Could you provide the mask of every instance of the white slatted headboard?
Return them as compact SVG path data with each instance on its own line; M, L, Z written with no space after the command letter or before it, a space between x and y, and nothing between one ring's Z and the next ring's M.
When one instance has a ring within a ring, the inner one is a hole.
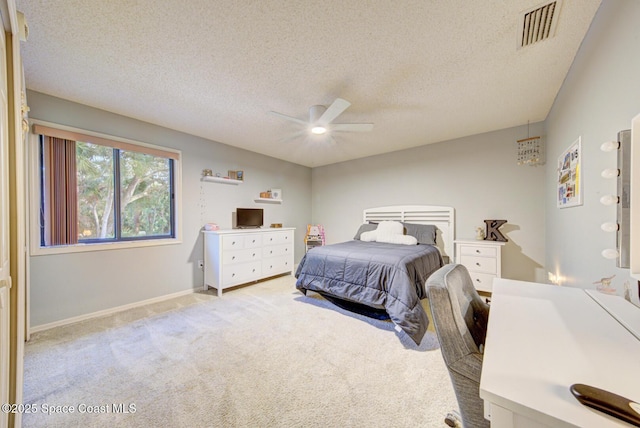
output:
M363 222L398 221L409 223L434 225L438 228L439 232L437 236L437 245L441 251L443 256L448 256L451 262L454 260L454 249L455 227L454 210L452 207L436 206L414 205L406 205L404 206L391 206L366 209L363 212Z

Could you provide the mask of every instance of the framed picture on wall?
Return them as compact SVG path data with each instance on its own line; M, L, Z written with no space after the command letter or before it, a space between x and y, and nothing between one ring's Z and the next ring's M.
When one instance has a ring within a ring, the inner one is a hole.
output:
M558 176L557 189L557 208L564 208L583 205L583 193L581 175L581 136L573 142L569 148L562 153L558 159L558 165L557 172Z

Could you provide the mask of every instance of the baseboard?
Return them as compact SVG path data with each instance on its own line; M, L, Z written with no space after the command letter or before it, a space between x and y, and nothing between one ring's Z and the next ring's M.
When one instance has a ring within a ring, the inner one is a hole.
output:
M130 309L167 300L201 291L201 287L194 289L190 289L179 292L161 296L141 301L120 306L87 314L36 326L30 328L30 334L36 333L57 327L75 323L124 311Z

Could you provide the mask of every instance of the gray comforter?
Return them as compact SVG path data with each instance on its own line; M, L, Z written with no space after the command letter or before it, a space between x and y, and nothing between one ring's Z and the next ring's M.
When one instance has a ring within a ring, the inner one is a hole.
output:
M429 276L443 265L441 254L436 247L429 245L403 245L353 240L348 242L312 248L302 259L296 272L296 288L306 294L307 289L386 311L393 322L409 335L415 343L419 344L427 329L429 321L420 301L426 297L425 281Z

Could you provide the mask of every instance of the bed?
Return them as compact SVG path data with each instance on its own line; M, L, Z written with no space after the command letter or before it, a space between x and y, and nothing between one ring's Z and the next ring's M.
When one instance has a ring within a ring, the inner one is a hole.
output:
M451 207L412 205L374 208L363 210L363 222L352 241L316 247L308 251L302 259L296 271L296 288L305 294L309 291L314 291L341 307L370 316L390 319L398 329L404 331L416 344L420 343L427 329L429 320L420 301L426 297L425 283L427 278L446 263L453 254L454 222L454 211ZM374 241L369 240L383 226L397 226L397 222L402 223L401 232L416 238L417 244L411 245L407 235L405 244Z

